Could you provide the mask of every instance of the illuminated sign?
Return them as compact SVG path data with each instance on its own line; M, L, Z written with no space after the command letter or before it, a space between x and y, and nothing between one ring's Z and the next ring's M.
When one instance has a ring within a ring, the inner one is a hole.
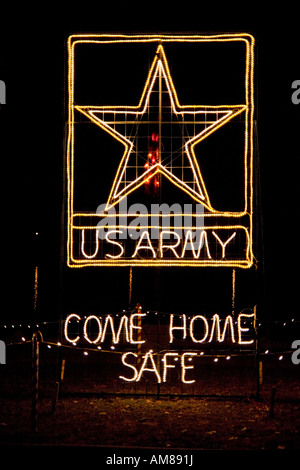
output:
M67 152L68 214L67 261L69 267L100 266L220 266L248 268L253 264L252 242L253 156L253 82L254 38L247 34L225 34L208 36L160 35L72 35L68 42L68 133Z
M194 368L192 360L203 355L203 350L195 351L194 347L201 347L207 343L222 343L226 341L230 345L248 346L254 343L253 335L255 318L255 313L248 314L244 313L239 313L236 322L230 314L224 319L220 319L219 315L215 314L212 319L208 319L203 315L188 316L184 314L178 316L171 314L167 328L167 337L166 344L171 348L179 342L181 346L181 351L165 350L159 354L161 365L157 366L157 354L147 345L148 339L144 331L144 325L147 321L147 314L140 311L128 315L124 314L117 319L110 315L103 318L93 315L88 316L83 319L78 315L73 313L66 318L64 328L65 339L75 346L82 341L101 349L104 343L110 342L113 349L117 345L128 345L137 347L137 352L127 351L122 354L121 360L127 373L119 378L127 382L140 381L146 371L152 373L158 383L167 382L169 370L175 368L176 362L180 360L181 376L181 382L189 384L196 380L187 378L187 371ZM182 344L184 349L187 342L194 346L190 350L182 350Z

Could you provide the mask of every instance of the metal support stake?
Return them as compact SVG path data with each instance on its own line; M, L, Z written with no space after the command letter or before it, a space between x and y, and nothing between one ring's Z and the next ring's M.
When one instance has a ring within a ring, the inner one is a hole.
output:
M254 309L254 315L255 313L254 320L254 327L256 339L255 340L255 353L256 373L256 399L259 399L260 397L261 374L261 367L260 362L259 345L259 341L257 323L257 307L255 304Z
M130 267L129 276L129 309L131 308L132 296L132 275L133 277L132 271L132 267Z
M31 428L32 432L37 432L38 414L38 410L39 388L39 342L37 337L37 333L34 333L32 339L32 412L31 417L32 415Z
M232 315L234 318L235 312L235 300L236 290L235 292L236 286L236 271L237 270L233 269L232 274Z
M64 379L65 363L65 359L62 359L61 364L60 375L59 379L56 383L56 388L54 400L52 406L52 414L55 414L57 402L60 394L62 390L62 384Z
M157 357L157 369L160 376L161 376L160 363L160 316L158 311L158 326L157 324L158 329L157 334L158 332L158 338ZM160 397L160 384L161 383L157 382L157 399L161 398Z

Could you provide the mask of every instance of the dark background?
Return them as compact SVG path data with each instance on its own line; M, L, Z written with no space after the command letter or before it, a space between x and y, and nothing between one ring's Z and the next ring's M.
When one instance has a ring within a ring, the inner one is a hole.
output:
M256 39L255 62L255 111L257 124L256 211L256 242L255 253L258 260L258 269L236 271L236 296L237 308L251 308L257 303L261 319L282 319L299 318L298 296L299 230L298 226L299 182L299 137L300 107L291 103L292 81L300 79L299 60L299 6L275 8L267 12L265 7L248 4L238 8L227 5L221 9L215 4L212 13L204 12L200 4L191 2L177 7L172 3L162 12L162 5L128 3L110 9L102 5L96 9L79 6L78 10L46 6L41 10L27 8L3 15L0 46L0 78L7 83L7 103L0 108L2 181L2 263L3 279L2 288L3 306L0 319L29 321L34 320L33 305L34 265L39 262L39 301L37 319L56 320L73 311L81 313L113 312L128 308L129 268L98 268L68 269L63 258L64 234L62 230L65 136L67 85L66 81L67 37L73 33L193 33L198 34L244 32L252 33ZM133 269L133 271L133 302L138 301L147 309L159 309L165 312L231 312L231 269ZM216 85L222 89L222 81Z

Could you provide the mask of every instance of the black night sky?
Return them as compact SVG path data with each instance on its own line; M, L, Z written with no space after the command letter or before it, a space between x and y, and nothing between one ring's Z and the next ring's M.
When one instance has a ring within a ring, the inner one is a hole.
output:
M61 223L63 218L64 156L66 148L67 93L67 37L73 33L191 33L200 34L242 32L252 33L256 40L255 57L255 119L257 124L256 147L256 245L255 254L258 260L258 269L237 270L236 291L238 308L251 308L257 303L262 319L287 319L299 316L298 286L299 240L298 216L299 212L299 140L300 106L292 103L292 83L299 78L299 11L275 11L264 15L251 4L240 8L241 12L231 13L229 6L225 14L192 14L191 9L161 15L156 8L139 4L137 16L131 2L118 13L100 8L97 13L91 10L77 11L76 20L56 10L33 15L31 11L25 11L21 21L14 19L1 32L0 79L5 81L7 90L6 103L0 110L2 177L2 206L5 215L2 220L2 251L4 282L2 294L6 307L1 315L5 319L31 320L33 312L34 263L39 262L39 319L56 320L71 312L90 313L119 311L128 307L129 268L88 268L72 270L66 267L65 256L61 264L65 241ZM151 269L135 268L133 272L133 301L139 302L148 309L159 309L164 312L225 312L231 309L231 270L206 268ZM226 84L217 76L214 84L210 83L210 88L221 94Z

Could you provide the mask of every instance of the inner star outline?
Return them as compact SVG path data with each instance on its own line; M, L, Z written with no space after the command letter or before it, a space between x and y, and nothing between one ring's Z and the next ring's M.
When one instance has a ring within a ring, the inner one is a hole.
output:
M191 196L197 202L203 204L205 208L211 212L217 212L211 205L195 153L194 147L207 137L238 115L247 109L247 105L208 106L202 105L187 106L180 105L173 82L163 46L159 45L149 71L138 106L75 106L73 107L125 146L125 149L113 182L106 206L106 210L114 206L133 191L139 188L148 179L159 173L167 177L171 182ZM127 115L132 115L137 127L146 114L154 85L159 76L163 78L170 100L172 113L178 116L182 125L191 121L192 114L195 125L205 123L204 128L184 142L184 152L188 160L193 176L193 187L185 181L174 174L173 170L160 161L155 164L131 181L126 181L126 171L130 157L134 148L135 132L133 137L129 138L115 129L109 119L109 115L116 115L126 123ZM206 115L210 115L209 125L206 122Z

